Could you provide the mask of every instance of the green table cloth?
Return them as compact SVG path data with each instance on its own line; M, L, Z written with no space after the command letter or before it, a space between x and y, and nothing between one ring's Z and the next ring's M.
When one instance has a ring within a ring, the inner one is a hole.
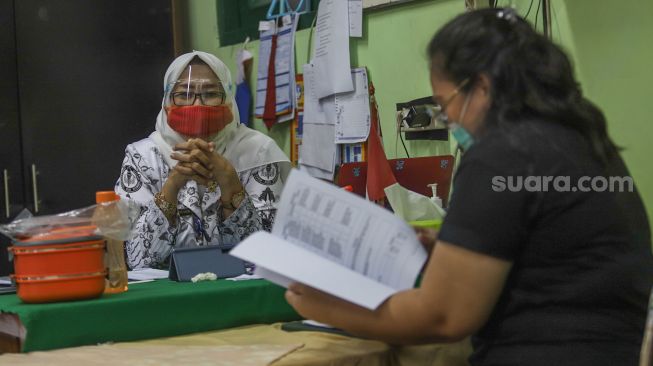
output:
M127 292L113 295L105 295L99 299L45 304L25 304L15 295L0 295L0 312L17 314L27 331L26 338L22 345L22 352L52 349L109 342L140 340L214 330L259 323L270 323L300 319L299 315L284 300L284 289L265 280L231 281L224 280L187 283L159 280L154 282L131 284Z

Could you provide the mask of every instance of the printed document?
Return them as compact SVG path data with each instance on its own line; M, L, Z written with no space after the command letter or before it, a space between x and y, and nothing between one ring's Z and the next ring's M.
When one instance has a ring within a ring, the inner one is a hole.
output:
M267 91L268 66L269 64L273 36L277 35L277 42L275 50L275 65L276 115L283 115L291 113L294 106L294 97L295 85L294 76L295 72L294 57L294 44L296 29L299 17L295 16L292 20L292 22L277 29L273 27L260 33L259 60L257 75L255 115L260 118L264 114Z
M336 113L335 96L328 96L321 99L317 97L317 82L315 75L315 67L311 64L307 64L303 66L304 82L304 124L335 124L336 118Z
M260 35L259 56L259 60L257 72L257 77L255 97L255 113L256 117L261 118L264 112L267 89L268 68L272 46L272 38L276 33L275 27L261 32Z
M164 279L169 277L169 271L149 268L142 268L140 269L136 269L128 272L128 279L136 281L142 281L158 279Z
M299 155L301 164L308 165L319 168L326 171L333 172L336 160L337 146L334 141L335 137L335 125L305 124L303 126L302 144L299 147Z
M362 37L362 29L363 7L363 0L348 0L349 14L349 37Z
M353 91L353 85L350 72L349 31L348 1L338 0L323 0L319 3L316 26L316 38L314 54L315 75L318 82L316 86L316 95L318 99L337 93Z
M335 143L354 143L367 141L369 134L371 123L370 108L367 73L365 68L361 67L352 70L351 72L355 87L354 91L347 93L336 94L335 98L336 114L336 120Z
M233 249L230 254L256 264L256 274L285 287L294 282L300 282L369 309L375 309L390 296L397 292L412 288L427 256L411 227L388 211L338 187L311 177L300 171L292 170L283 192L272 233L262 232L255 233Z

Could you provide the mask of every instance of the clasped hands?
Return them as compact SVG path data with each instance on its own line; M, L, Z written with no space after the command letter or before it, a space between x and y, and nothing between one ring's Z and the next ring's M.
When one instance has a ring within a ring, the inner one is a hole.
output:
M189 180L194 180L199 184L208 187L215 186L216 183L220 188L222 196L228 199L234 194L241 191L243 188L236 171L229 161L215 151L215 143L196 138L175 145L173 149L174 151L170 157L179 162L173 169L170 176L180 188Z

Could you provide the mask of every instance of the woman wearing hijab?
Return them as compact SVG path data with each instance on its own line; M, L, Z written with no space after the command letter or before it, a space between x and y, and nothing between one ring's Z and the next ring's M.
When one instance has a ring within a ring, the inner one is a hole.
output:
M155 131L148 137L127 146L120 177L115 190L122 197L136 201L142 205L134 238L126 243L128 266L133 269L147 267L154 268L166 266L172 248L206 245L220 245L226 248L233 246L253 232L271 228L282 187L290 168L289 160L272 139L241 124L234 96L230 72L223 62L211 54L196 51L182 55L173 61L165 75L162 108L157 118Z
M302 316L343 329L355 335L401 344L456 341L471 336L474 350L469 362L473 365L575 365L637 365L646 317L648 295L653 284L653 259L651 253L651 234L644 206L618 150L607 134L606 120L600 110L584 98L573 76L572 66L564 52L509 9L484 9L459 15L435 34L428 47L432 93L460 146L465 150L455 177L452 198L419 288L403 291L392 296L373 312L300 284L292 284L286 294L287 300ZM603 183L608 177L614 182L630 180L630 184L620 184L607 188ZM513 178L535 179L535 184L518 185Z

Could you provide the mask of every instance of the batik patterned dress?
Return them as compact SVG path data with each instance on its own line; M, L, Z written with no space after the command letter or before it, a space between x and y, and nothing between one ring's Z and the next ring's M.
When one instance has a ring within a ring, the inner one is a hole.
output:
M179 191L176 225L170 225L160 208L154 202L154 195L160 191L171 170L153 140L147 138L127 146L120 176L116 184L115 191L122 197L136 201L141 205L141 211L136 224L136 233L132 240L126 242L128 265L131 269L142 268L167 268L170 254L173 248L209 245L220 245L225 248L232 247L254 232L261 230L270 231L275 217L277 203L284 184L278 163L267 164L237 173L247 194L240 206L227 218L223 219L220 207L220 188L211 193L204 187L191 180Z

